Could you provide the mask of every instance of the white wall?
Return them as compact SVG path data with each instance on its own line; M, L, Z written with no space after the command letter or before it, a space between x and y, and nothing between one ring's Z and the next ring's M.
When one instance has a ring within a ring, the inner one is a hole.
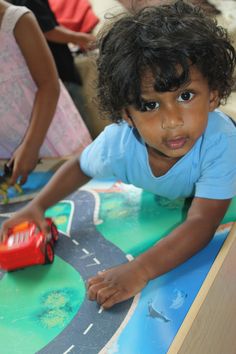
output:
M94 11L98 17L102 20L103 20L106 13L116 13L122 11L120 10L124 10L123 6L118 2L120 1L112 0L90 0L90 2L92 6Z

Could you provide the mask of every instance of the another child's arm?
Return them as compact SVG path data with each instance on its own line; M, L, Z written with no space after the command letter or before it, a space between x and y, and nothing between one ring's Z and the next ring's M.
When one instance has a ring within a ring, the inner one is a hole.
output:
M95 300L105 308L109 308L117 303L125 300L137 294L146 285L148 281L157 277L167 272L185 261L204 247L211 239L225 214L230 203L230 200L214 200L199 198L194 198L188 213L186 221L151 248L129 263L124 264L100 273L96 276L88 280L88 295L90 300Z
M62 166L55 174L49 182L37 196L28 204L24 208L17 212L9 219L2 224L0 235L0 240L4 238L7 233L8 229L20 222L27 220L31 220L35 222L44 233L48 233L48 225L44 218L44 214L47 208L53 205L71 193L82 185L86 183L90 178L85 175L82 171L77 157L75 157L62 165Z
M34 102L30 121L22 141L13 154L10 163L14 163L13 172L11 182L14 184L19 176L21 179L21 184L25 182L29 173L34 169L37 163L40 148L43 142L55 112L60 90L57 72L52 56L47 44L34 16L30 12L23 15L16 25L14 33L17 42L21 50L33 79L36 83L37 89Z
M93 46L92 46L96 39L96 38L93 34L80 32L73 31L67 28L60 25L58 25L51 30L47 32L43 32L47 40L50 41L58 43L72 43L75 45L79 45L81 49L87 50L92 49Z

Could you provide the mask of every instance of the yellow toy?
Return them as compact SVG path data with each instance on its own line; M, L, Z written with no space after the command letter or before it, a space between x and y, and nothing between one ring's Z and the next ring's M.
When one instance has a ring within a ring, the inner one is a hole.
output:
M0 196L1 194L3 198L2 201L5 205L6 204L9 202L8 194L8 190L11 186L12 187L9 182L12 174L12 170L13 166L8 166L6 163L4 166L4 171L3 175L0 175ZM22 195L23 191L20 185L16 183L13 187L20 195L21 193Z

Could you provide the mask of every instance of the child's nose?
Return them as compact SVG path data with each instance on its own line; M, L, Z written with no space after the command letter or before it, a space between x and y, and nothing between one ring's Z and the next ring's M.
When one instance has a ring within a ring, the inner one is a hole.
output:
M182 116L178 110L179 109L167 109L162 115L162 129L174 129L180 127L184 125L184 122Z

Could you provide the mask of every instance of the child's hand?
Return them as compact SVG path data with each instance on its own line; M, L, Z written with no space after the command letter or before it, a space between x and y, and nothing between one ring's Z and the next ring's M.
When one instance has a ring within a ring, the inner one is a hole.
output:
M144 269L138 261L134 260L129 263L124 264L100 273L96 276L89 279L87 284L88 290L88 296L89 300L96 300L105 310L111 307L115 304L123 301L132 297L142 290L149 280L146 273Z
M74 44L79 45L81 49L86 51L89 50L94 49L95 45L94 43L95 43L96 38L93 34L87 33L78 32L80 33L77 33L76 41L75 39Z
M32 202L18 212L14 213L12 217L7 220L1 225L0 236L0 242L2 242L6 237L9 229L14 226L24 221L31 221L35 222L38 227L39 227L41 231L47 235L50 231L49 225L48 224L44 217L44 211L42 210L37 206L35 206Z
M27 181L28 175L36 166L38 161L38 150L34 148L34 146L29 147L22 143L14 152L9 164L13 164L13 169L11 178L10 182L13 186L17 181L19 177L20 179L20 184L24 184Z

